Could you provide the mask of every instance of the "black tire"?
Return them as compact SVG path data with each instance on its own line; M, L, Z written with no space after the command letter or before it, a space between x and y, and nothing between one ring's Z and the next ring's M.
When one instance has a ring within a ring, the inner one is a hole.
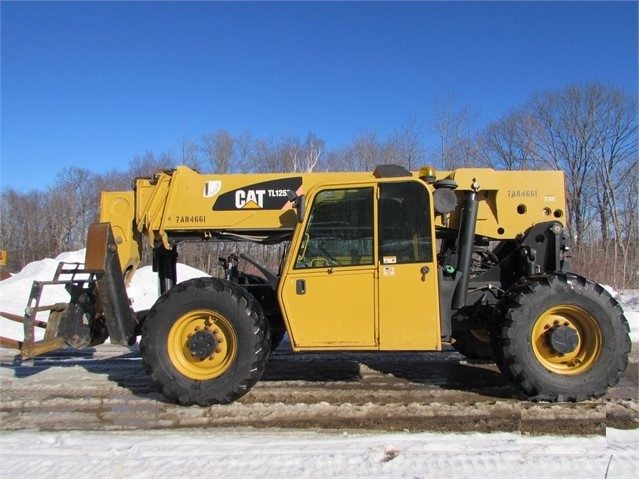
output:
M498 319L491 335L495 360L500 370L518 387L532 399L551 401L580 401L603 396L608 388L617 384L628 363L628 356L631 346L628 323L619 304L602 286L582 277L574 275L560 274L546 277L510 291L498 308Z
M140 347L144 366L153 384L170 400L185 405L197 404L203 406L229 403L245 395L263 374L270 352L270 337L268 323L260 305L248 291L234 283L216 278L195 278L179 284L161 296L149 312L143 326Z
M453 348L458 352L470 359L490 360L494 360L494 357L488 329L473 329L471 330L457 330L453 331L453 336L455 340L452 344Z

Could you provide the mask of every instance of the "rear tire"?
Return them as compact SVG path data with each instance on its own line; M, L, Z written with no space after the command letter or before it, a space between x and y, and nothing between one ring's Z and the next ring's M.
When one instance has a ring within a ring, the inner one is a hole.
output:
M195 278L179 284L161 296L149 312L143 326L140 348L144 366L153 384L170 400L185 405L197 404L203 406L229 403L246 394L262 375L270 354L270 337L268 323L260 305L245 289L231 282L214 278Z
M557 275L545 277L511 291L498 308L498 320L491 334L495 359L500 370L518 387L526 394L534 399L553 401L579 401L603 396L608 388L617 384L628 363L628 356L631 346L628 323L619 304L603 287L585 278L574 275Z

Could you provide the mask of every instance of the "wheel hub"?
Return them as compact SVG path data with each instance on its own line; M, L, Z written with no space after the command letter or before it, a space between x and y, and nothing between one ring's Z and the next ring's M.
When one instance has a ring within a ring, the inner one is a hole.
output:
M579 336L575 329L565 326L558 326L548 331L548 337L550 344L556 352L563 354L568 354L576 350L579 344Z
M205 330L201 330L194 333L188 340L188 347L193 357L202 360L213 355L217 347L218 342L215 336L211 331Z

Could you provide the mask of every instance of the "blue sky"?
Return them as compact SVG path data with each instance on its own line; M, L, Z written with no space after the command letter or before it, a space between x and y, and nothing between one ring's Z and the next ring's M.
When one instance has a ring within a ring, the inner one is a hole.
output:
M83 167L98 172L126 168L133 157L149 151L179 153L183 138L198 139L205 133L224 128L235 134L248 130L256 137L294 135L303 140L309 131L324 139L329 150L347 144L358 134L374 130L381 139L411 117L425 118L437 100L451 95L459 105L469 105L484 123L496 120L524 102L533 92L562 88L576 82L599 81L633 92L637 91L638 2L324 2L258 2L175 2L1 2L1 154L0 187L38 190L54 183L55 174L67 166Z

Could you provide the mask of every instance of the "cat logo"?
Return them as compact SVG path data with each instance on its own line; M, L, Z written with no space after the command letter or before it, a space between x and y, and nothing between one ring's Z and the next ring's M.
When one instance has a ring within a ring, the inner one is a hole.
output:
M222 186L214 181L209 182L205 188L205 197L216 197L212 207L212 211L237 211L241 209L262 210L281 210L285 208L290 208L290 203L288 199L288 191L298 192L302 192L302 177L297 176L274 179L246 185L238 189L232 189L229 191L221 192Z
M237 190L235 193L235 207L238 209L260 209L264 207L264 196L267 190L250 190L246 191L242 190Z

